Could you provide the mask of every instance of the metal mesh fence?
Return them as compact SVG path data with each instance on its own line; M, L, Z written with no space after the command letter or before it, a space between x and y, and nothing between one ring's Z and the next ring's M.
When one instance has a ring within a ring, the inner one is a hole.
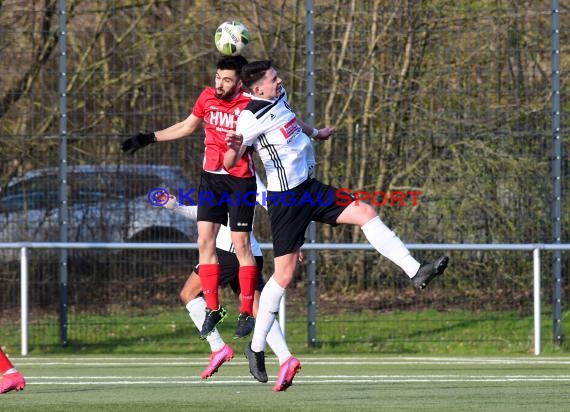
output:
M315 37L316 125L336 127L334 139L316 146L318 178L339 187L385 193L420 191L415 207L406 201L378 206L382 219L408 243L517 243L550 242L551 161L551 9L549 1L446 1L402 2L366 1L314 1ZM213 30L224 20L239 19L250 29L252 40L244 54L249 59L273 59L299 117L307 118L306 2L254 2L122 1L67 1L66 91L59 90L58 1L32 2L12 0L0 4L0 134L1 242L58 239L57 172L60 160L60 104L65 93L70 197L69 241L195 241L195 227L149 205L145 195L154 187L196 187L203 153L202 133L173 142L156 144L129 156L120 152L120 141L139 131L161 130L187 117L200 90L212 83L217 55L213 43ZM531 259L518 252L454 252L448 276L424 294L415 293L398 269L374 252L318 252L318 315L331 342L342 343L343 328L352 323L364 324L356 340L376 342L421 339L422 322L410 318L401 335L385 325L367 325L365 316L401 311L413 314L422 311L485 313L491 322L500 312L527 322L532 309ZM196 260L195 251L69 251L70 343L117 345L128 325L143 325L157 313L158 334L167 342L185 341L195 333L178 302L177 293ZM58 270L55 252L33 250L31 258L31 321L44 329L29 342L38 346L57 345ZM18 261L13 251L2 250L0 307L3 329L11 332L16 325L19 300ZM306 322L306 266L302 265L288 298L293 321ZM317 226L318 242L365 242L359 228ZM270 242L268 216L260 210L255 227L259 241ZM550 305L551 276L546 258L543 262L544 304ZM569 204L567 156L563 153L563 205ZM567 33L562 33L561 64L567 62ZM568 215L563 215L563 243L569 243ZM171 323L158 316L165 311L175 311L177 322ZM267 251L265 276L271 274L271 251ZM430 259L435 253L417 252L418 259ZM462 339L449 331L441 340ZM303 335L289 338L294 342L307 342ZM568 257L564 253L563 272L568 271ZM481 340L488 333L481 319ZM561 19L567 19L567 9L561 9Z

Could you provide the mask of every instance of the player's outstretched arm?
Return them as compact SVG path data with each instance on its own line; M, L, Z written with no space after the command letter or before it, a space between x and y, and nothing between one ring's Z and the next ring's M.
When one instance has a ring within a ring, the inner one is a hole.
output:
M316 140L327 140L331 137L335 130L334 128L328 128L328 127L320 129L314 128L299 119L297 119L298 124L300 125L304 133L308 136Z
M156 138L158 142L174 140L188 136L195 132L202 125L203 121L201 118L191 113L186 119L171 126L165 129L161 130L155 132Z
M187 206L178 204L176 197L170 194L158 194L156 197L158 201L163 201L162 206L167 209L172 211L175 213L188 218L192 220L197 220L197 213L198 205L193 205ZM169 196L168 200L166 200L166 196Z
M190 135L201 125L202 121L201 119L193 114L192 114L183 121L175 124L165 129L150 133L139 133L123 141L121 145L121 150L126 153L132 154L140 149L156 142L175 140Z

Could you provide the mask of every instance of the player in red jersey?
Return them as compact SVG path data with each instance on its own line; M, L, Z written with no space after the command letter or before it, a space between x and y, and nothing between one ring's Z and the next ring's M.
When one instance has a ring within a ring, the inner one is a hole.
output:
M253 309L253 299L257 275L256 261L252 255L250 241L255 203L256 181L251 152L247 151L231 169L227 170L223 167L223 160L227 147L225 140L227 132L234 131L238 116L252 98L243 90L240 75L241 68L248 62L243 56L221 57L218 62L215 79L215 87L208 87L202 91L196 102L190 115L184 120L165 129L149 133L140 133L122 142L122 151L132 154L141 148L153 143L174 140L190 135L203 125L205 132L205 150L199 190L198 215L198 247L199 251L200 279L206 303L206 317L199 336L204 339L226 315L225 309L220 306L218 295L220 268L215 247L217 234L221 224L228 225L228 214L232 240L240 266L238 274L242 299L235 336L245 336L251 332L254 326ZM239 198L245 194L250 194L251 199Z
M16 369L7 357L1 348L0 351L0 395L8 392L14 390L18 391L23 390L26 384L25 380L21 373Z

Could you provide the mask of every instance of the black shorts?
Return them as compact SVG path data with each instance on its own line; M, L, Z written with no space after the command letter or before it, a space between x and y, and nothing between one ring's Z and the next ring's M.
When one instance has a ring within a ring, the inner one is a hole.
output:
M251 232L256 201L256 192L257 186L255 177L245 178L241 178L225 174L215 174L202 171L200 181L197 218L198 221L205 221L228 225L228 215L230 230L236 232Z
M355 198L351 194L342 191L330 185L326 185L315 179L310 178L297 187L289 191L281 192L267 192L267 204L271 225L274 256L276 257L295 252L304 244L306 230L311 221L325 223L337 227L337 218Z
M216 248L216 251L221 270L220 277L220 286L223 287L229 286L235 294L239 294L240 290L238 273L239 271L239 262L235 254L218 248ZM261 292L265 284L262 274L264 260L262 256L254 256L257 264L258 274L256 284L256 290ZM199 273L199 266L196 266L196 273Z

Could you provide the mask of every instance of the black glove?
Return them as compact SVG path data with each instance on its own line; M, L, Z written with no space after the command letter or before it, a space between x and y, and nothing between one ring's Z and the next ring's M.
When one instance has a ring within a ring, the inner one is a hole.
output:
M126 153L133 154L138 150L157 141L154 133L138 133L138 134L129 138L122 142L121 146L121 150Z

